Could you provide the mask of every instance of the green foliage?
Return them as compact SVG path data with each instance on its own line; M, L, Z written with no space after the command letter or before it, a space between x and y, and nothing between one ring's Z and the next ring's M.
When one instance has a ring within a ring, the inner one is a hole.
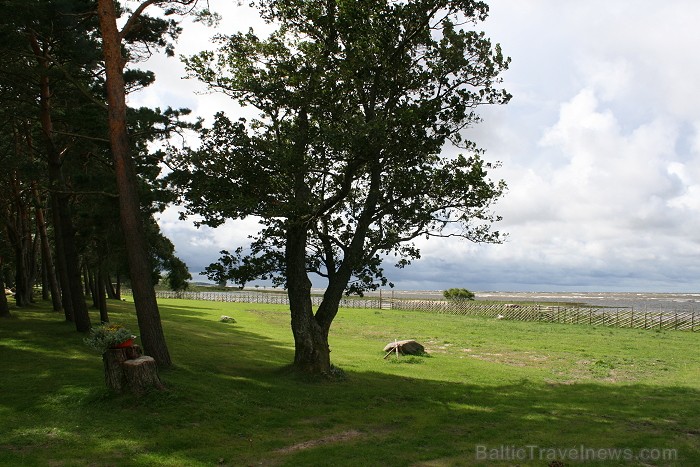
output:
M135 337L130 330L119 324L104 323L104 324L90 328L89 337L84 338L84 343L93 350L101 354L113 347Z
M451 300L474 300L476 295L472 292L464 288L452 288L443 291L443 295L446 299Z
M421 256L413 241L417 237L459 236L478 242L499 242L501 237L489 227L498 219L489 208L502 193L506 184L488 179L488 171L496 165L484 161L475 143L463 140L462 129L480 121L474 109L480 105L507 103L511 95L498 87L499 75L510 63L485 35L457 26L484 20L488 8L483 2L433 0L417 2L323 2L296 0L285 2L257 2L262 15L280 27L266 40L250 32L218 37L218 51L206 51L184 60L189 74L242 104L258 108L261 118L233 120L223 114L216 115L213 127L202 130L202 145L198 150L181 154L170 181L180 189L188 214L202 215L201 223L216 227L229 218L261 217L263 226L248 248L222 256L218 266L210 266L211 279L245 283L260 276L270 276L281 284L287 282L290 267L327 278L331 288L358 294L388 283L381 261L388 255L396 255L398 268ZM302 230L307 255L288 265L288 234ZM448 158L440 154L448 142L462 148L466 154Z

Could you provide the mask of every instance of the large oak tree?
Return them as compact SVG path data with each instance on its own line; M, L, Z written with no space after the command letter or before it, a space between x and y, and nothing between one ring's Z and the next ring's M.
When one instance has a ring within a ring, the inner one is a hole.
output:
M189 72L215 89L260 112L256 119L234 121L219 113L212 127L202 133L202 147L183 156L172 180L183 192L188 213L202 215L202 223L216 227L228 218L260 217L263 227L249 248L223 256L215 276L243 281L258 277L274 277L288 289L295 348L294 367L305 372L328 373L331 369L328 334L344 293L361 292L387 282L381 264L386 255L396 255L401 268L420 255L413 240L419 237L457 236L476 242L498 242L501 236L490 227L497 218L489 208L504 190L504 183L490 180L486 172L491 167L475 144L464 138L466 129L480 120L474 109L481 104L505 104L511 96L497 86L500 74L510 62L484 34L469 29L487 16L487 4L477 1L420 0L414 1L360 0L259 1L262 16L279 27L267 38L257 37L253 31L220 37L217 52L206 51L186 60ZM327 284L321 305L314 312L311 299L312 272L326 278ZM448 142L466 153L451 158L441 152Z

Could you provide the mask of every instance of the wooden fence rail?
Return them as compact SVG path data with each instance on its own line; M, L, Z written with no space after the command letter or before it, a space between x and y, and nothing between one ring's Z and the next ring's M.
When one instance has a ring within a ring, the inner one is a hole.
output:
M519 305L503 303L455 302L432 300L393 300L392 309L410 310L460 315L469 315L482 316L509 320L551 322L570 324L580 324L647 329L666 329L696 331L700 331L700 315L692 312L646 311L637 311L632 308L602 308L575 306Z
M459 315L481 316L507 320L530 321L648 329L700 331L700 314L691 312L659 311L637 311L632 308L603 308L572 306L525 305L494 302L489 303L466 301L423 300L368 298L370 299L346 298L341 300L340 307L345 308L388 309ZM170 298L239 303L256 303L289 305L287 294L248 291L234 292L194 292L156 291L157 298ZM319 296L312 296L313 306L318 306L323 298ZM124 290L122 294L131 295L131 290Z

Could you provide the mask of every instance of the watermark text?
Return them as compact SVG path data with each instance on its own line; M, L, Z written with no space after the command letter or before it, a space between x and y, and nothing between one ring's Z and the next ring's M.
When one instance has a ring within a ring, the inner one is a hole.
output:
M678 461L678 449L664 448L642 448L638 449L626 448L595 448L582 445L575 447L560 448L556 447L545 447L537 445L526 445L522 446L508 445L493 446L477 445L475 452L475 460L512 461L576 461L580 462L605 461Z

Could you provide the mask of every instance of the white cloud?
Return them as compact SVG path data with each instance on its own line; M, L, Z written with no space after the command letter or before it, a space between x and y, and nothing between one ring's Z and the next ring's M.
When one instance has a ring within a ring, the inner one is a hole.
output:
M693 59L700 43L694 22L700 15L700 2L685 0L594 0L583 2L563 2L559 0L501 0L490 2L491 16L484 29L514 60L503 85L515 95L509 106L480 109L486 122L468 131L468 136L487 149L487 158L504 162L494 175L506 180L510 189L495 211L505 219L497 228L511 234L504 245L478 245L450 240L421 242L424 258L405 270L386 269L400 288L442 288L450 284L482 289L541 290L692 290L700 281L700 145L700 98L694 77L700 75L700 61ZM206 265L218 257L218 250L246 244L246 236L257 230L256 222L230 223L219 229L195 229L168 211L161 219L161 225L187 263ZM157 68L157 85L132 99L151 105L189 106L198 114L209 118L217 111L241 112L229 99L219 95L195 95L192 91L204 88L191 80L181 80L185 70L174 60L157 59L147 65ZM223 7L225 34L261 23L254 11L213 0L212 7ZM209 47L211 31L187 24L177 53L190 54Z

